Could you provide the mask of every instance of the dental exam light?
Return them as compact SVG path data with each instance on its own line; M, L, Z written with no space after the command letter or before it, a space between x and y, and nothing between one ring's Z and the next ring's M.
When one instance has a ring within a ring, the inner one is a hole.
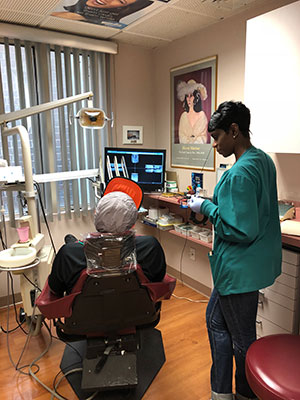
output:
M104 111L101 109L89 107L88 108L84 108L80 109L75 117L75 118L79 120L79 123L82 128L97 129L101 129L105 127L106 121L112 121L111 128L113 125L113 119L109 119L106 115Z

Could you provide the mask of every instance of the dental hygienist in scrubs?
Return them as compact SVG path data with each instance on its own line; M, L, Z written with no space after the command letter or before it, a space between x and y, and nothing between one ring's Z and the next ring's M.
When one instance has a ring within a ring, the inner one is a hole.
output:
M209 121L208 130L214 140L213 147L224 157L235 155L235 164L223 174L214 191L213 201L195 197L190 200L189 208L208 217L214 228L214 239L213 252L209 255L214 284L214 288L207 308L206 319L212 357L211 378L212 400L240 400L257 398L247 383L245 372L245 358L248 347L256 340L256 317L258 301L258 290L271 285L281 272L281 237L278 208L275 166L268 155L251 144L249 132L250 120L250 110L240 102L229 101L220 104ZM233 357L235 357L236 370L235 377L236 396L232 392Z

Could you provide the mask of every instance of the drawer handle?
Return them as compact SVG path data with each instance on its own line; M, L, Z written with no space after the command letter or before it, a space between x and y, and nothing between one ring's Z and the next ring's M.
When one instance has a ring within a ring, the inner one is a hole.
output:
M264 292L260 290L259 292L258 301L258 305L263 305L265 293Z
M262 321L256 320L256 324L258 325L262 325Z

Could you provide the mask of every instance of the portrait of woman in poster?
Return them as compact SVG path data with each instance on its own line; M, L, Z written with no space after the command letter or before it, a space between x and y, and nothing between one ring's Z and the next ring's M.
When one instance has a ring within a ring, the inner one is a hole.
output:
M180 81L177 86L177 97L182 103L184 111L181 114L179 122L179 144L203 144L210 143L210 138L207 131L208 120L206 115L202 108L202 102L207 99L207 92L206 88L203 84L199 83L192 79L188 81Z

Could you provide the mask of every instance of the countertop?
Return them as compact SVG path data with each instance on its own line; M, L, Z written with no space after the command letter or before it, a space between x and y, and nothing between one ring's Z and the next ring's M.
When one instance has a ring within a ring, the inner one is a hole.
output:
M299 250L300 252L300 236L282 234L282 243L284 247L290 247L294 249L295 250ZM160 201L163 201L175 204L179 204L179 201L180 197L174 196L165 196L162 194L146 194L146 196ZM296 214L295 215L295 220L296 220L300 221L300 202L294 202Z

